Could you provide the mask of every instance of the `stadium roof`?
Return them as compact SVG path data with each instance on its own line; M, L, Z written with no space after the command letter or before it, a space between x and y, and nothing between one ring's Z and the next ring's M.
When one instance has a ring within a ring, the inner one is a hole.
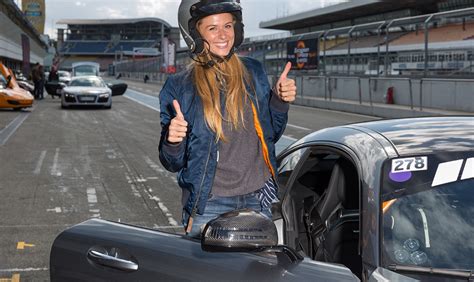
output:
M105 25L128 24L134 24L142 22L147 22L151 21L161 23L169 27L171 27L171 25L165 21L161 19L152 17L147 17L145 18L122 19L63 19L59 20L56 24L75 25Z
M285 30L292 30L331 23L361 17L388 12L402 9L415 8L425 13L432 13L437 12L437 8L436 3L444 1L442 0L403 0L395 1L373 0L360 0L341 3L336 5L315 9L285 17L279 18L273 20L261 22L260 28L278 29Z

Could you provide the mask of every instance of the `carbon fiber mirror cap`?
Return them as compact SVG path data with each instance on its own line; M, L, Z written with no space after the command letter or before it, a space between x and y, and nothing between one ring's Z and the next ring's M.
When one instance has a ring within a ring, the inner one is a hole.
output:
M202 233L201 240L201 246L204 251L213 252L259 252L271 247L277 246L278 242L278 237L277 230L273 222L261 213L248 209L243 209L225 213L207 223Z

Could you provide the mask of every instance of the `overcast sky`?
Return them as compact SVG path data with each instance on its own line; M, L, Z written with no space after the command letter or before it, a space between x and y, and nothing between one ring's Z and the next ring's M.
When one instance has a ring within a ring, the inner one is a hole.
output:
M51 37L56 38L57 21L61 19L88 19L156 17L163 19L173 26L177 26L177 11L180 1L178 0L45 0L46 4L46 14L45 33L49 34ZM341 2L345 2L342 0L241 0L245 27L246 37L250 37L282 32L258 28L260 22L269 20ZM15 0L18 4L22 0Z

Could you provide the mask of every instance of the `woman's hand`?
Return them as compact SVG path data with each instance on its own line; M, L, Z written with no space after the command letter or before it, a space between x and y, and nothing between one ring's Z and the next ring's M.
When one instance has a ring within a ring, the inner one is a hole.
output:
M187 126L188 124L184 118L184 116L180 109L180 106L177 100L173 100L173 106L175 110L176 114L176 115L171 121L169 126L168 131L167 141L171 143L179 143L183 141L186 136L187 130Z
M281 100L287 102L292 102L295 100L297 87L296 88L295 80L287 78L287 76L291 68L291 62L288 62L285 67L285 68L277 82L275 86L275 89L276 93Z

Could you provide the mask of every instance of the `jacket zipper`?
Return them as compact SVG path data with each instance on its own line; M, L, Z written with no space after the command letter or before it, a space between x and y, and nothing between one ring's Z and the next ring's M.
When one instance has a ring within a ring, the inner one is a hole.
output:
M210 159L212 143L212 138L209 143L208 157L206 161L205 168L200 186L198 192L197 197L195 202L190 216L188 220L186 231L186 233L188 233L192 231L193 219L197 211L197 204L198 204L202 189L207 172L208 164Z

